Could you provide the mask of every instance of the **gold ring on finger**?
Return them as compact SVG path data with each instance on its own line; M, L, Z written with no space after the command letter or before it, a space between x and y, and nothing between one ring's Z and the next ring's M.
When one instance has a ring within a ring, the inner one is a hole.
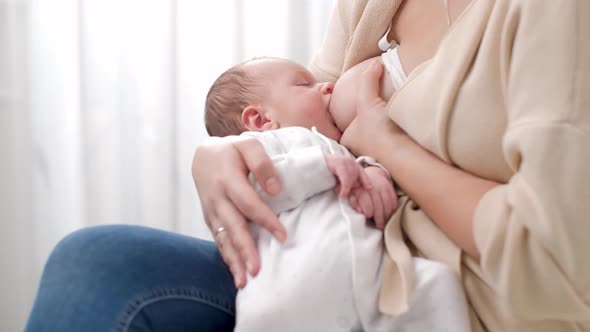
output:
M215 237L221 233L227 230L222 226L222 227L217 228L214 232L213 236Z

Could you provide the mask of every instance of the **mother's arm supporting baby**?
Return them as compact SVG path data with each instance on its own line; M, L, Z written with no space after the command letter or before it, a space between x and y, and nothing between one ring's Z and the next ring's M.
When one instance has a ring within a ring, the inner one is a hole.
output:
M246 269L250 275L256 275L260 267L260 263L254 242L248 230L247 221L253 222L272 233L278 239L282 241L286 239L286 231L277 217L269 207L265 205L249 182L247 173L251 172L257 181L269 195L277 195L281 190L281 183L277 172L261 143L254 138L239 136L230 136L222 138L211 137L197 147L193 160L192 173L195 185L199 195L205 220L211 230L223 227L227 230L227 238L219 249L234 278L235 286L240 287L246 283Z
M483 195L498 184L494 182L476 177L445 163L416 143L387 116L386 104L378 95L378 80L383 70L381 64L375 61L374 66L369 66L363 76L359 109L359 114L344 133L340 141L355 154L363 154L370 155L387 168L400 188L413 199L440 228L471 257L479 260L479 253L474 241L472 220L477 205Z

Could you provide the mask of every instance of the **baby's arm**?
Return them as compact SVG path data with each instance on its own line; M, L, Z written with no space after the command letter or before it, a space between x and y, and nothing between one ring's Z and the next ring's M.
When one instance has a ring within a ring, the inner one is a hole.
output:
M243 134L257 139L262 142L281 179L283 189L277 196L270 196L262 189L250 173L249 178L260 198L277 214L295 208L306 199L318 193L338 186L341 196L347 196L352 189L361 186L369 190L370 184L363 170L356 162L354 158L327 154L320 144L309 144L305 147L292 148L293 142L298 140L297 135L302 136L310 134L309 130L301 128L285 128L282 129L264 132L249 132Z
M249 175L249 180L262 200L268 205L275 214L290 210L296 207L306 199L316 194L332 188L336 186L336 179L327 167L322 149L318 146L313 146L284 153L269 155L278 174L282 185L282 189L280 193L274 196L268 195L256 181L251 173Z

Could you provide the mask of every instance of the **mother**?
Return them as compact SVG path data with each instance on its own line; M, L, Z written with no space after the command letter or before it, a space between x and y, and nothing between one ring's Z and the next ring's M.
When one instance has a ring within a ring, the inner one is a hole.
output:
M400 224L414 254L450 264L461 274L470 305L473 331L590 331L590 266L587 262L590 200L590 62L590 1L584 0L338 0L325 41L310 69L321 79L334 81L348 68L380 53L376 43L392 23L388 38L397 40L403 67L409 75L407 82L387 104L377 98L358 115L341 140L356 154L371 155L387 168L407 196L385 232L388 249L395 245ZM245 220L262 225L281 239L286 236L276 217L257 199L245 176L250 169L270 194L280 191L280 183L260 144L237 137L211 140L197 148L192 171L208 225L214 232L221 254L212 243L161 231L131 226L109 226L85 229L68 236L55 248L46 266L26 331L158 331L231 331L235 286L244 285L246 270L255 275L260 266ZM381 304L384 310L395 311L396 286L394 263L389 265ZM389 250L395 264L397 252Z
M451 264L461 274L472 311L473 331L590 331L590 265L587 258L590 208L590 175L587 167L590 157L590 42L584 35L590 33L590 2L583 0L549 1L501 0L456 0L442 1L427 0L385 1L341 0L334 12L325 42L310 68L319 79L335 81L346 69L379 53L377 41L392 22L389 37L400 44L398 51L409 80L387 104L376 99L373 108L363 110L344 134L341 142L357 155L371 155L387 168L407 197L385 232L389 245L395 241L396 222L400 222L416 254ZM255 274L258 263L252 242L245 230L245 218L280 233L281 228L268 210L252 197L244 176L249 168L271 193L277 190L273 171L260 146L250 141L231 142L214 141L198 148L194 160L193 173L208 223L213 229L224 227L229 235L216 238L239 286L244 283L245 268ZM383 310L394 310L386 297L396 297L394 288L384 290ZM212 178L213 168L226 165Z

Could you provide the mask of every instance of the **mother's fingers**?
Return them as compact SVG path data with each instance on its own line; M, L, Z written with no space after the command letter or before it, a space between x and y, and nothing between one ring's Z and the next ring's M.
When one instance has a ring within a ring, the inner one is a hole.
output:
M255 139L237 141L234 146L238 151L247 168L254 176L256 180L269 195L273 196L279 193L281 189L281 183L277 172L273 164L261 143Z
M378 60L374 60L364 71L361 80L357 103L357 107L360 112L371 108L375 105L381 103L385 103L379 94L380 90L380 79L383 73L383 64Z
M245 178L236 178L233 186L226 186L226 192L225 192L229 199L243 216L250 221L260 226L270 232L280 241L284 241L286 238L286 231L284 227L280 222L277 216L260 198L253 187L247 182Z
M250 262L254 261L257 267L259 265L254 242L247 228L247 223L243 216L226 200L217 203L215 217L211 222L214 239L220 250L223 258L234 276L236 287L240 288L244 286L246 281L246 276L245 269L247 265L247 256ZM222 227L223 231L219 231Z
M232 274L236 288L241 288L245 286L246 280L246 276L245 269L243 265L240 260L239 254L233 246L229 237L227 231L215 235L214 239L218 247L224 261L227 266Z
M223 218L227 221L232 221L229 225L229 229L228 233L230 237L233 246L240 255L241 263L245 265L249 274L253 276L257 274L259 269L260 263L254 240L248 228L248 224L246 220L239 211L236 210L233 205L226 203L226 206L220 206L223 210Z
M214 231L220 227L224 227L224 231L216 235L215 239L219 246L224 260L234 275L238 288L246 283L246 264L254 275L259 269L259 261L254 242L247 228L247 219L268 229L282 239L286 238L286 232L274 214L259 198L257 194L248 181L248 172L252 171L270 194L277 193L281 186L268 185L268 177L278 178L274 169L260 142L252 138L246 138L238 136L230 136L223 138L212 138L198 146L193 159L192 172L204 215L209 226Z

